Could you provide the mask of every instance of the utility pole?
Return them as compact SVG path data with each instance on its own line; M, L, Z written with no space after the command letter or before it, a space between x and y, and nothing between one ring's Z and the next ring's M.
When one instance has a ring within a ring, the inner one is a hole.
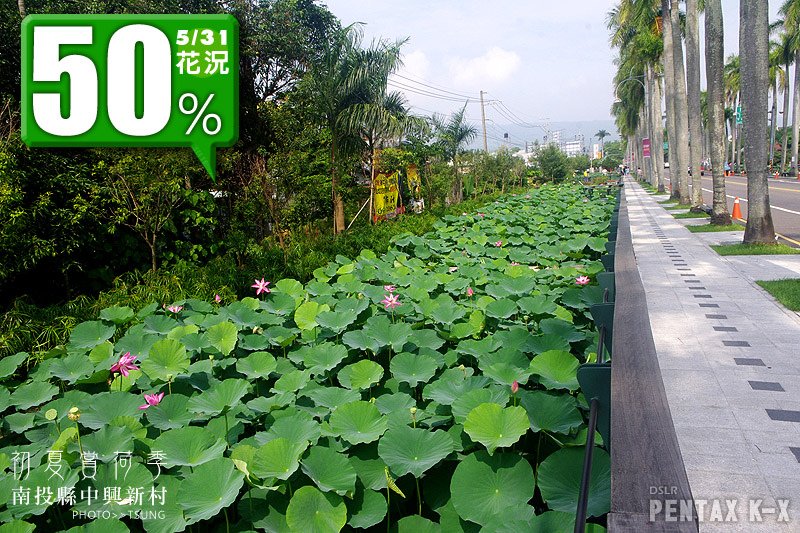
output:
M484 150L487 154L488 152L487 131L486 126L486 122L484 102L484 91L481 90L480 93L481 113L482 117L483 141L484 146Z

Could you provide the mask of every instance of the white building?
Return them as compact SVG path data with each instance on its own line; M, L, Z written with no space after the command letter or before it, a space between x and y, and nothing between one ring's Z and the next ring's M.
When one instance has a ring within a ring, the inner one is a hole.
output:
M563 143L562 148L562 152L569 157L573 157L584 153L584 147L581 141L576 140L574 141L570 141Z

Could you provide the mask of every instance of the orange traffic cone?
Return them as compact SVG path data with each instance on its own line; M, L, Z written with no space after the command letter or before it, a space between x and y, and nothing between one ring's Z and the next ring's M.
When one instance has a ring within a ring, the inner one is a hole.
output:
M734 201L732 215L730 216L734 219L740 220L743 218L742 215L740 207L740 200L737 196Z

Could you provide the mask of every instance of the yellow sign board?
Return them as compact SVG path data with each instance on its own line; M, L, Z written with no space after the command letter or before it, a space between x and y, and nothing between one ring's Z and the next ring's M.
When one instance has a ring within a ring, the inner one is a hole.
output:
M421 182L417 166L413 164L407 168L407 179L408 187L411 192L411 195L415 198L421 198Z
M375 177L373 184L374 192L374 220L379 220L392 217L397 214L397 210L399 195L399 173L395 172L389 175L379 174Z

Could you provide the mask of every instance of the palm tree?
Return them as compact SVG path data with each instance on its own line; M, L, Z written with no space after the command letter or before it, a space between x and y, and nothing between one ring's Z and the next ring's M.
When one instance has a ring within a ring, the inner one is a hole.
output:
M732 168L738 168L740 162L739 137L739 128L736 122L736 111L740 105L741 72L740 65L741 63L739 55L730 55L725 63L723 76L726 94L726 100L732 109L733 113L730 118L730 128L732 136L730 160Z
M657 23L658 8L656 0L620 0L619 4L607 14L607 26L611 33L611 45L619 49L619 57L615 62L619 66L615 82L618 97L638 100L643 108L640 112L642 127L637 129L624 118L626 114L635 110L635 102L625 102L625 105L615 106L612 110L618 121L618 128L623 136L628 136L622 130L630 130L632 136L638 131L643 135L649 137L651 142L651 156L645 168L650 176L653 185L664 191L663 142L663 128L661 114L661 102L660 67L663 45ZM644 79L642 86L632 81L623 89L620 84L632 78ZM627 140L633 149L639 144L632 137ZM632 111L627 108L634 107Z
M335 235L345 230L344 206L339 181L346 161L364 150L364 141L360 133L363 124L383 114L381 103L375 97L384 95L389 74L399 66L401 42L391 43L380 41L365 49L361 47L362 33L359 27L351 25L334 33L323 47L320 58L312 64L309 74L303 79L314 107L331 134L330 163L333 212L333 230Z
M774 146L777 123L778 85L783 86L784 81L787 77L782 68L781 44L776 41L770 41L770 47L769 60L770 64L769 73L772 97L772 106L770 112L770 134L769 165L772 169L774 162Z
M670 18L664 21L664 47L672 46L672 52L669 64L665 63L665 70L671 68L673 72L673 97L674 135L670 136L671 151L675 152L675 168L670 167L671 174L675 174L670 183L679 183L679 190L677 196L681 205L690 204L688 171L689 163L689 139L688 106L681 34L679 0L662 0L662 16Z
M705 0L705 36L708 120L708 128L710 140L710 154L712 169L713 192L711 224L726 225L731 224L731 218L727 208L727 202L725 188L724 166L726 159L726 151L727 135L725 129L725 113L724 96L725 90L723 77L724 65L724 27L721 0Z
M460 203L463 198L463 186L458 165L458 157L466 145L476 137L478 129L465 121L466 103L463 108L446 118L438 114L433 115L432 120L438 144L447 160L453 164L454 177L451 198L454 203Z
M610 136L610 133L605 130L606 129L601 129L593 136L596 137L600 140L601 146L601 160L604 156L604 138Z
M361 136L366 140L371 185L370 204L372 200L373 184L376 170L375 165L377 150L381 148L386 144L396 140L399 145L401 137L411 131L417 131L427 128L427 120L409 114L407 102L404 95L396 91L385 93L385 86L375 87L376 93L371 99L373 103L356 105L364 108L353 114L362 119L361 128ZM370 221L373 222L372 205L370 205Z
M690 164L692 172L692 210L699 210L703 204L702 181L700 169L703 148L701 91L700 53L699 38L699 13L698 0L686 0L686 59L687 81L688 118L690 141Z
M800 134L800 67L800 33L800 0L785 0L780 9L784 22L785 29L791 38L793 45L795 69L794 88L792 99L792 150L791 169L790 171L792 175L800 175L798 171L798 148L800 144L798 141ZM783 119L787 119L786 112ZM786 131L783 136L786 137Z
M18 0L18 7L19 13L22 18L25 18L27 13L26 12L25 1L23 0Z
M764 133L767 129L767 117L769 82L769 39L768 4L764 2L740 2L740 47L741 69L741 92L744 121L748 126L744 131L744 147L747 164L748 198L748 213L744 239L744 243L776 243L769 199L766 140Z
M783 99L782 140L782 150L781 173L785 170L786 166L788 149L788 144L787 125L788 127L790 81L789 79L790 65L794 62L795 56L795 47L797 47L798 33L785 31L780 34L779 41L779 57L783 67L782 86Z

